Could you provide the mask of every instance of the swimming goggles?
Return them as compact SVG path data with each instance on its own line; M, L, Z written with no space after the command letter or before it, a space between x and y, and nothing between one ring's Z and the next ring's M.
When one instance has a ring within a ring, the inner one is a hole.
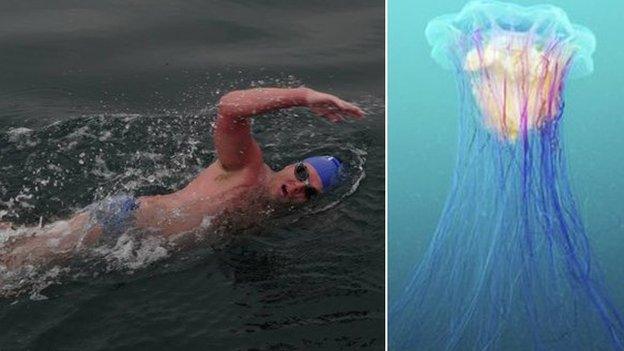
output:
M315 188L310 185L309 179L310 175L307 166L303 162L299 162L295 164L294 172L296 179L304 184L305 186L304 190L306 199L309 200L312 196L318 195L319 191Z

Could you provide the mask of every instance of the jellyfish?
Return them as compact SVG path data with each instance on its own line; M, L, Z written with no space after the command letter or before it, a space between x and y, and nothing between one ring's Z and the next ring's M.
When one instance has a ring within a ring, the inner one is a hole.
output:
M569 183L562 137L565 80L589 75L593 70L592 54L595 48L595 37L587 28L571 23L563 9L548 5L526 7L494 1L472 1L459 12L431 20L426 29L434 60L455 73L460 97L460 122L457 158L451 188L430 245L391 305L389 313L389 345L392 350L583 350L624 349L624 327L621 315L608 293L599 267L593 258L585 229Z

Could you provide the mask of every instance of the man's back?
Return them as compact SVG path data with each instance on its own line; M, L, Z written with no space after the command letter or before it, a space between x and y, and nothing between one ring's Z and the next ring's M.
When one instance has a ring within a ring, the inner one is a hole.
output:
M186 232L196 228L209 226L213 218L225 211L238 210L243 213L249 202L249 198L263 192L270 171L267 166L260 161L247 167L232 171L225 171L218 160L202 171L202 172L184 188L172 194L142 197L138 199L140 205L137 211L137 226L145 228L155 229L167 236L177 233Z

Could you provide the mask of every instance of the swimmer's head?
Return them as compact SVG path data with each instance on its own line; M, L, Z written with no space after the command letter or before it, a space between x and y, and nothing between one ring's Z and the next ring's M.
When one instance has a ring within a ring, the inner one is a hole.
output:
M338 185L342 178L343 164L338 158L331 156L315 156L287 166L275 174L272 184L272 195L280 201L300 203L307 201L322 193L325 193Z

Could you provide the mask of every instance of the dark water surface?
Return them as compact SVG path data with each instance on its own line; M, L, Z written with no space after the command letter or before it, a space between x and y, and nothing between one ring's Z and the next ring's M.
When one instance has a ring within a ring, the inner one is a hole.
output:
M59 2L3 2L0 9L0 216L20 224L50 222L114 193L154 194L177 190L214 159L210 134L215 103L225 91L253 86L295 86L302 84L355 101L369 113L364 121L332 125L300 109L265 116L254 124L255 134L264 147L267 163L276 169L310 154L332 152L348 160L351 180L331 196L286 217L273 220L251 233L231 233L231 238L181 254L165 254L143 246L110 252L103 270L84 266L64 276L33 280L35 287L16 298L0 298L0 349L124 350L163 349L246 350L383 349L384 313L384 3L380 1L245 1L165 2L161 1Z

